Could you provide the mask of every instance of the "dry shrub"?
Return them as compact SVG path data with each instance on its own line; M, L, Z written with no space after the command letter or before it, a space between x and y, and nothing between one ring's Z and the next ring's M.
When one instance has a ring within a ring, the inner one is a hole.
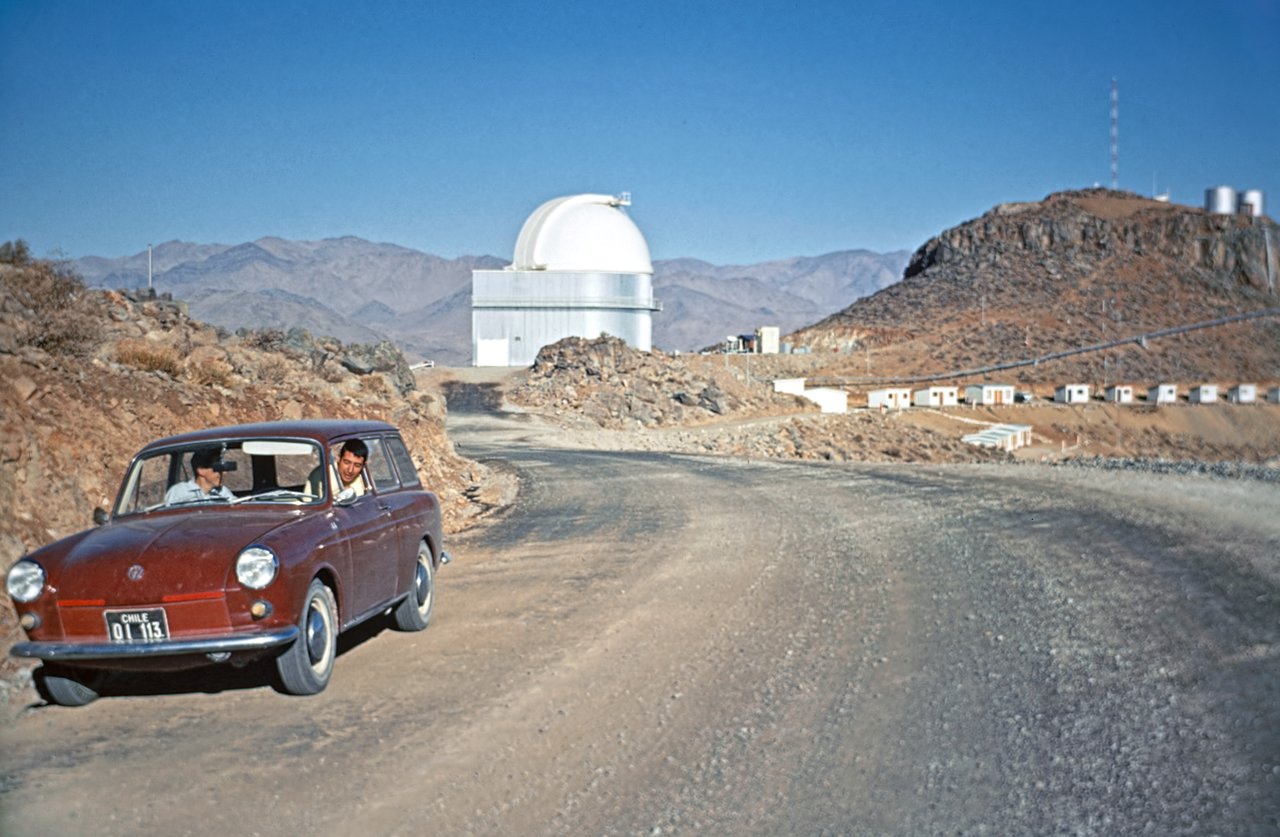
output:
M160 371L176 379L182 373L182 362L178 352L173 347L161 345L138 339L121 340L117 345L115 351L116 360L122 364L143 371Z
M255 368L259 379L270 384L282 384L290 375L290 365L284 358L277 355L266 355L258 361Z
M382 374L374 374L363 375L359 378L361 389L370 394L384 397L390 394L391 388Z
M188 362L186 366L186 376L193 383L200 386L217 386L229 389L233 379L233 368L226 362L218 359L208 358L197 362Z
M101 313L91 304L88 291L80 278L67 264L31 259L25 244L21 240L0 245L0 309L17 314L15 328L20 343L38 348L53 354L84 356L89 354L101 339L102 331Z

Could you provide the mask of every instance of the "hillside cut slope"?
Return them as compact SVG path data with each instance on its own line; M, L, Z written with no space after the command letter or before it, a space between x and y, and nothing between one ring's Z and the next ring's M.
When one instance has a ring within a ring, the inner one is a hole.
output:
M791 343L831 356L825 366L833 375L904 376L942 373L1046 355L1211 320L1280 307L1280 230L1272 219L1214 215L1200 209L1150 200L1131 193L1091 189L1052 194L1040 202L1001 205L928 241L914 253L902 281L790 336ZM1266 317L1123 346L1014 370L1003 377L1029 383L1046 382L1263 381L1280 378L1280 317Z

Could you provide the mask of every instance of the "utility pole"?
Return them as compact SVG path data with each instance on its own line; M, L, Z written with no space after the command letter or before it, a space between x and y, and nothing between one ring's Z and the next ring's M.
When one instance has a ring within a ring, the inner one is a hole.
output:
M1112 190L1118 190L1118 176L1119 168L1118 159L1119 137L1118 121L1119 117L1119 103L1118 80L1113 77L1111 81L1110 110L1110 164L1111 186Z

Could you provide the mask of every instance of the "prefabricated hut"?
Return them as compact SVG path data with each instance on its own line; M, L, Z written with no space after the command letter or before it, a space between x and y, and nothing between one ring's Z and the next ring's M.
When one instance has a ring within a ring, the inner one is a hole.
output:
M1216 384L1202 384L1191 388L1189 395L1189 401L1193 403L1215 403L1218 399L1218 389Z
M1111 385L1105 389L1104 400L1109 402L1126 404L1134 401L1133 387L1128 385Z
M1012 385L983 383L968 385L965 389L965 400L968 405L1006 405L1014 403L1014 388Z
M1090 396L1090 389L1088 384L1066 384L1056 388L1054 398L1055 402L1072 404L1077 403L1088 403Z
M958 406L958 386L934 386L914 391L912 395L913 405L931 407Z
M1243 383L1231 388L1228 392L1228 400L1233 403L1248 404L1255 403L1257 396L1257 387L1253 384Z
M868 391L868 407L872 409L880 408L893 409L900 409L911 406L911 393L909 388L883 388L874 390Z
M1267 403L1280 404L1280 386L1276 386L1268 389L1267 392Z
M1177 402L1177 389L1176 384L1162 383L1148 389L1147 396L1147 402L1157 404Z

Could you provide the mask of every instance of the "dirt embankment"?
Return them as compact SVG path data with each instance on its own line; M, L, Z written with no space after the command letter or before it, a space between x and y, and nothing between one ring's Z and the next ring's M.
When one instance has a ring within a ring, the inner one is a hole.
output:
M448 532L462 530L497 501L485 467L457 455L445 432L445 402L440 393L418 388L399 351L388 344L353 346L311 337L307 332L244 332L233 335L189 318L183 304L145 294L87 291L76 277L47 262L0 263L0 498L0 563L5 570L26 552L91 526L94 507L110 507L130 457L145 443L156 438L205 427L298 418L353 418L386 420L401 428L424 482L440 495ZM0 589L0 676L15 673L6 651L19 633L6 592Z

